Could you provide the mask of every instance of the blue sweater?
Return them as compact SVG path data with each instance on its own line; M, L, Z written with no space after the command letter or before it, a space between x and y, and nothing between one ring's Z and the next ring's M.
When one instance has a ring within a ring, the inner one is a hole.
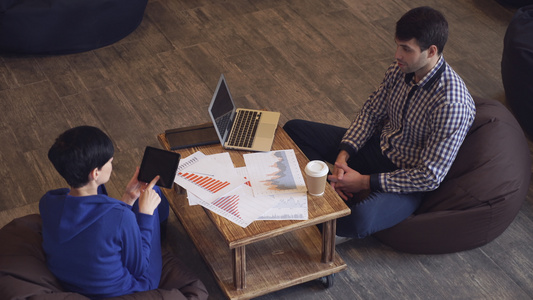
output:
M75 197L67 195L70 190L65 188L49 191L40 200L39 207L43 222L43 247L46 254L48 268L60 281L67 290L85 295L92 298L113 297L157 288L161 277L162 263L158 209L153 216L134 212L131 206L103 194L93 196Z

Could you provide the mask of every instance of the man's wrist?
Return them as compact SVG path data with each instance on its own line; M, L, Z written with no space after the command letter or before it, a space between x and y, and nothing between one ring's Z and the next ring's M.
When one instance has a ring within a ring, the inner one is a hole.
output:
M344 163L348 161L350 155L349 154L346 150L341 150L338 155L336 161Z
M379 174L377 173L369 175L368 174L369 180L368 178L369 188L372 191L382 191L380 184L379 178Z
M370 190L371 188L371 183L370 185L371 180L371 176L369 175L363 175L363 185L365 189L366 190Z

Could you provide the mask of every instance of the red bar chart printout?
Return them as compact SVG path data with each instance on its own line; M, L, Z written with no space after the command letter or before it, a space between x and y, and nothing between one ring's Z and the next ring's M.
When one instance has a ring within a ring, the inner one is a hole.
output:
M207 156L200 152L197 152L180 161L175 181L179 185L191 193L197 196L204 201L210 203L221 196L236 188L244 183L244 178L237 174L230 157L228 153L224 153Z
M206 202L192 194L188 193L189 201L193 201L221 216L244 228L257 219L266 212L278 204L278 200L273 197L255 197L250 186L249 181L247 181L237 188L210 203ZM237 173L246 179L246 168L236 168Z

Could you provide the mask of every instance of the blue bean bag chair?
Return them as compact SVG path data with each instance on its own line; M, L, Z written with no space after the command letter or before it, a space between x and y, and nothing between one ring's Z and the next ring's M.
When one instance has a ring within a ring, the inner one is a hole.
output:
M142 20L148 0L0 0L0 52L5 53L30 54L62 54L82 52L109 45L125 37L135 30Z

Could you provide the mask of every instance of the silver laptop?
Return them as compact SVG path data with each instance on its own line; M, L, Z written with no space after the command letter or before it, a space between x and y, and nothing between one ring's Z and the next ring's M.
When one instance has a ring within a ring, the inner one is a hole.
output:
M235 149L253 151L270 151L272 146L276 129L279 121L280 113L267 111L237 108L237 109L229 91L224 75L222 73L212 99L208 110L221 143L224 148L229 149Z

